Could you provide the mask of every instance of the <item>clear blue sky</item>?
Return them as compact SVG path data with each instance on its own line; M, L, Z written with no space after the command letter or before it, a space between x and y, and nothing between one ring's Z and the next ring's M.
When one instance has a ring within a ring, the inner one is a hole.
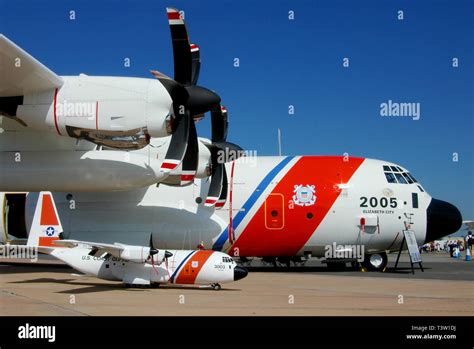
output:
M276 1L268 2L242 1L92 1L88 0L50 1L0 0L0 31L61 76L78 74L150 77L148 69L157 69L172 76L172 51L165 11L166 5L184 9L191 40L201 46L202 65L200 84L218 91L230 112L231 124L229 139L250 150L257 150L259 155L275 155L277 151L277 128L281 128L283 136L283 152L288 155L311 154L348 154L392 161L408 167L434 197L450 201L459 207L465 219L474 219L474 168L473 155L474 79L474 1L380 1ZM421 120L413 121L409 118L384 118L380 116L380 103L390 100L421 103ZM209 137L209 117L199 124L198 133ZM125 57L131 58L131 68L125 68L122 63ZM459 58L459 66L456 70L451 65L453 56ZM345 57L350 58L350 68L344 68L341 61ZM288 21L288 10L295 10L295 20ZM404 10L404 21L397 20L397 10ZM452 152L459 152L459 163L452 162ZM288 115L289 104L295 105L295 115ZM240 58L240 68L233 67L234 57ZM69 20L69 10L75 10L76 20Z

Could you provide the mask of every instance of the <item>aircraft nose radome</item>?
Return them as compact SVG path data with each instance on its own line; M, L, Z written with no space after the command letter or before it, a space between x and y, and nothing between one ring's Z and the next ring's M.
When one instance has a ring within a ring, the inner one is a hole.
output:
M427 228L426 232L425 243L435 240L458 231L462 224L462 219L460 211L453 205L447 202L433 198L427 209Z
M248 275L248 273L247 269L239 266L236 266L234 269L234 281L237 281L244 278Z

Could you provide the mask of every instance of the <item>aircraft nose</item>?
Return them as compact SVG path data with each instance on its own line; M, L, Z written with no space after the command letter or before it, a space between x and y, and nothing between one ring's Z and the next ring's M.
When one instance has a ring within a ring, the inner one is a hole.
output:
M234 281L236 281L245 278L248 274L248 273L247 269L239 266L236 266L234 269Z
M453 205L447 202L433 198L427 209L427 228L426 232L425 243L435 240L458 231L462 224L462 219L460 211Z

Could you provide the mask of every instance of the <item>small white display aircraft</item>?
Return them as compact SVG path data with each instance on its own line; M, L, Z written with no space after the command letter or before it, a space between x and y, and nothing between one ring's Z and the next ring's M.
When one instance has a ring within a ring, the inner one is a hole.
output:
M27 244L32 247L37 247L40 252L47 253L64 262L73 268L83 273L103 279L123 282L127 287L134 286L168 284L193 285L209 285L217 291L221 288L220 283L227 283L239 280L247 276L247 269L237 265L231 257L224 253L206 250L159 250L153 247L153 243L151 237L149 247L127 245L118 243L112 244L59 239L63 230L53 198L50 192L40 192L38 199L32 225Z

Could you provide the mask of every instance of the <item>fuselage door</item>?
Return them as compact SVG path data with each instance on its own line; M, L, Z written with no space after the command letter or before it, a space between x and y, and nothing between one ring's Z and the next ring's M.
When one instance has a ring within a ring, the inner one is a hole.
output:
M279 230L284 228L285 219L284 214L284 194L274 193L276 194L269 194L265 202L265 227L270 230Z

